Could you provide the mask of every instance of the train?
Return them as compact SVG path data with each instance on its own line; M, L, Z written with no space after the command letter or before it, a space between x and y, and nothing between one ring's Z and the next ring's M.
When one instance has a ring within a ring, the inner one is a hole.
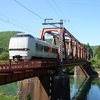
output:
M10 37L9 46L9 59L14 60L30 60L34 58L57 58L58 48L58 46L47 42L45 41L43 41L35 37L28 33L17 33L16 35L11 38Z

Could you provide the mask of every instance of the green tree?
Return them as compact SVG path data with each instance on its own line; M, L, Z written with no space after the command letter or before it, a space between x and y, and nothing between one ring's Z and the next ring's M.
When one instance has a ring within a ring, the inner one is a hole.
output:
M18 33L22 33L21 32L15 31L2 31L4 32L0 32L0 59L8 59L9 55L8 49L9 45L9 41L11 37L12 37Z
M0 59L8 59L9 55L9 53L7 52L2 52L0 55Z
M10 95L8 96L1 92L0 93L0 100L17 100L17 97L15 96Z
M97 59L100 59L100 46L98 46L95 50L95 56L97 56Z

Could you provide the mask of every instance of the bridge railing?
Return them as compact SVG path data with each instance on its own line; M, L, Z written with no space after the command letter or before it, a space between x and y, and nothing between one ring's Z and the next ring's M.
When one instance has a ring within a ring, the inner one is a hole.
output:
M0 72L6 72L10 71L10 72L14 71L23 70L31 70L39 68L48 68L55 67L53 68L57 67L57 61L53 59L36 59L38 60L33 59L35 60L23 61L25 60L18 61L4 60L0 60Z
M52 69L57 69L59 65L58 61L56 60L58 59L32 59L34 60L24 61L25 60L18 61L4 60L0 60L0 73L3 72L1 73L6 72L10 73L9 72L19 71L32 70L41 68L45 69L49 69L47 70ZM79 59L81 60L77 59L79 60L75 59L73 60L68 59L70 60L63 60L63 67L66 67L70 65L75 65L81 63L82 64L86 62L86 60L84 59Z

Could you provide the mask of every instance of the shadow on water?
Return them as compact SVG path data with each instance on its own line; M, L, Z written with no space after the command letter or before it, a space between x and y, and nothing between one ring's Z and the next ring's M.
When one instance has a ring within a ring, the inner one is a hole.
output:
M45 89L47 94L48 94L49 98L49 100L88 100L86 99L85 99L87 94L91 87L91 79L88 79L84 77L79 77L71 79L70 80L70 76L68 75L61 76L57 75L53 75L49 76L50 75L46 76L46 75L42 77L40 77L40 80L42 84ZM75 90L77 91L73 93L73 97L71 94ZM74 89L70 89L73 87L74 84L75 89L73 90Z
M77 90L75 94L74 95L71 100L88 100L86 98L87 94L91 88L91 79L89 78L85 78L85 79L81 77L81 79L79 78L74 78L74 84ZM81 82L80 83L80 81L81 81Z
M93 69L91 63L92 62L89 62L85 64L84 63L83 67L85 71L86 71L89 76L94 77L98 77L98 73L94 70Z
M69 75L67 74L63 75L57 75L53 76L52 90L51 96L51 100L70 100L70 88Z
M78 81L83 79L81 78L82 79L78 78L77 79L77 80L74 78L69 80L73 81L72 82L70 86L71 86L71 100L100 100L100 79L98 78L91 78L85 79L81 85L78 85L81 83Z
M70 79L69 75L65 74L67 75L50 75L49 78L44 78L48 80L44 80L43 78L44 77L40 78L40 80L45 89L48 94L49 98L49 100L70 100L70 86L69 77ZM46 83L48 82L48 87Z
M45 75L45 76L39 78L45 90L49 97L49 99L47 100L100 100L100 79L98 78L85 78L83 77L71 78L68 76L63 76L53 75L49 76Z

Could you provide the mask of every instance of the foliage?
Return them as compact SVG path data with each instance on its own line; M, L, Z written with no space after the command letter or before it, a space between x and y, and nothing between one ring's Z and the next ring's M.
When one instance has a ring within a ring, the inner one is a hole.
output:
M91 59L91 63L92 65L96 63L97 62L93 59Z
M10 95L10 96L5 95L4 93L0 93L0 100L17 100L17 97L15 96Z
M1 91L7 95L14 95L15 97L17 88L17 83L15 82L13 83L8 84L4 85L1 85L0 87L0 91ZM1 99L0 98L0 100L1 100Z
M83 44L83 46L87 49L89 46L90 48L89 44L90 43L86 44Z
M95 49L95 53L94 56L98 55L97 56L97 59L100 59L100 46L99 46Z
M30 92L25 98L25 100L31 100L31 97Z
M74 67L72 66L64 69L63 68L63 72L66 73L73 74L74 72Z
M8 59L9 55L9 53L4 51L4 53L3 51L0 55L0 59Z
M99 46L91 46L92 49L95 56L95 49Z
M100 67L100 46L96 46L94 49L94 56L91 60L91 64L96 67Z
M10 38L14 36L16 34L20 32L17 31L6 31L4 32L0 32L0 59L8 59L9 54L8 51L8 47ZM17 83L9 83L11 84L1 85L0 88L0 100L17 100L16 95L15 97L17 88Z
M97 85L99 88L100 90L100 79L96 78L94 80L93 78L92 85Z
M16 34L20 32L16 31L6 31L4 32L0 32L0 40L3 40L1 41L0 42L0 48L2 48L6 50L8 50L8 46L10 38Z
M8 59L9 54L8 53L8 47L10 38L14 36L16 34L20 32L17 31L3 31L5 32L0 32L0 59Z
M0 100L17 100L16 93L17 85L16 81L15 83L5 84L7 85L1 85L0 88Z
M46 42L51 43L52 43L52 39L46 39ZM58 45L58 39L56 39L55 43L56 41L56 45Z

